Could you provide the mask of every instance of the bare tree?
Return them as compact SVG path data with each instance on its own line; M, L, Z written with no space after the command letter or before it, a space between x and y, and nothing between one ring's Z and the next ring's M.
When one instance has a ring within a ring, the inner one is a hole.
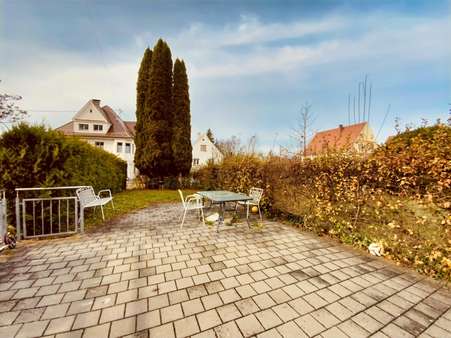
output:
M16 122L22 119L27 115L26 111L21 109L16 105L16 101L22 100L22 97L17 95L3 94L0 93L0 123L4 124L7 123L11 123Z
M311 127L313 124L315 119L314 115L311 111L311 105L307 101L301 108L300 114L297 123L297 125L294 129L294 133L293 137L299 142L299 148L304 156L306 155L308 140L311 134Z

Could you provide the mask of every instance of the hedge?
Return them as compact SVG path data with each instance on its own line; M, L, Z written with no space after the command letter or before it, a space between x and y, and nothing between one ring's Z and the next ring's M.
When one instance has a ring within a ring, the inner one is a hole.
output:
M59 132L43 126L38 126L21 123L0 136L0 187L6 189L9 199L14 198L14 189L20 187L47 187L60 186L91 185L96 190L108 188L115 192L124 190L126 183L126 163L114 155L78 139L65 136Z
M229 189L237 191L246 191L252 186L265 188L264 207L268 213L293 222L299 227L336 238L343 242L366 249L371 242L379 243L384 249L384 255L400 264L412 267L424 274L451 281L451 128L442 125L401 133L381 146L369 158L347 153L331 153L311 159L240 154L226 158L222 164L212 164L198 171L195 176L206 189Z

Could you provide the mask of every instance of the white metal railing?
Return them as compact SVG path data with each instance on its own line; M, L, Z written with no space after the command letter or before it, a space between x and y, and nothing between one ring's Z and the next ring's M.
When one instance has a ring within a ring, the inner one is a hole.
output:
M7 230L7 203L5 195L5 190L0 190L0 243L2 243Z
M75 194L75 190L85 186L69 186L65 187L35 188L16 188L16 202L15 206L16 214L16 226L18 238L35 238L49 236L62 235L76 233L79 228L79 213L78 200ZM83 224L80 224L80 229L83 233ZM60 196L54 196L55 194Z

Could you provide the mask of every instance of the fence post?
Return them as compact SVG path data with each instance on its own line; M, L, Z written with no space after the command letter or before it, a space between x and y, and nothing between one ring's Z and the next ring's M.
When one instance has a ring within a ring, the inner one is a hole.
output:
M16 195L15 205L16 215L16 228L17 238L20 239L21 239L21 230L20 211L20 204L19 193L17 190Z
M80 232L83 233L84 233L84 209L81 205L80 207Z

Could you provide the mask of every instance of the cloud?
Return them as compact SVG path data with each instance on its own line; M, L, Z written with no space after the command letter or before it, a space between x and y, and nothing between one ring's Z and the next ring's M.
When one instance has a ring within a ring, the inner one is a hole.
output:
M192 77L234 77L244 75L255 75L272 72L290 73L296 68L306 68L327 63L359 62L363 60L377 67L409 62L427 61L449 57L450 47L444 43L447 34L450 30L451 17L424 21L413 18L404 20L404 25L391 24L381 25L383 17L379 14L364 20L356 18L348 18L356 25L355 30L359 31L359 25L365 27L361 33L348 33L349 25L345 24L343 18L332 17L330 23L328 19L316 23L306 23L298 22L283 24L271 24L265 25L256 19L242 19L233 30L230 24L219 30L203 25L194 25L174 39L176 46L187 50ZM284 43L283 39L298 37L319 32L331 34L329 38L325 37L309 43L292 41ZM226 47L233 44L244 45L248 48L240 52L231 52ZM281 44L269 45L265 42L282 40ZM345 30L340 37L336 37L337 29ZM188 46L186 41L194 41L193 46ZM199 45L204 46L204 50L199 53Z
M390 77L397 80L397 87L390 88L393 96L410 95L400 86L409 81L416 81L417 77L441 62L449 65L450 46L447 42L450 29L451 16L422 18L398 15L394 21L383 11L362 16L335 14L308 21L304 20L264 22L256 16L248 15L222 25L211 22L197 22L165 37L173 50L173 58L182 57L187 62L190 81L194 133L211 127L220 139L234 134L244 139L256 133L262 149L272 149L274 136L278 133L278 143L286 144L291 142L286 134L287 125L292 121L299 105L307 99L313 100L315 111L326 116L315 126L320 129L328 123L335 123L339 117L328 115L332 111L344 111L345 106L338 108L334 96L347 96L346 86L354 85L356 76L368 71L377 78ZM155 42L153 34L135 32L128 41L110 53L111 48L103 47L104 53L81 50L65 50L39 45L32 41L0 41L0 49L6 52L2 61L2 91L23 95L22 107L32 110L47 109L48 111L32 112L30 120L39 122L44 120L55 127L69 120L74 114L53 112L48 110L78 110L89 98L97 98L116 109L124 109L124 119L134 119L136 78L143 49ZM403 72L409 66L422 68L418 74ZM382 101L384 93L375 89L376 97ZM411 105L418 103L413 97ZM382 79L377 86L383 86ZM432 104L428 101L423 106ZM99 39L101 44L107 43Z

